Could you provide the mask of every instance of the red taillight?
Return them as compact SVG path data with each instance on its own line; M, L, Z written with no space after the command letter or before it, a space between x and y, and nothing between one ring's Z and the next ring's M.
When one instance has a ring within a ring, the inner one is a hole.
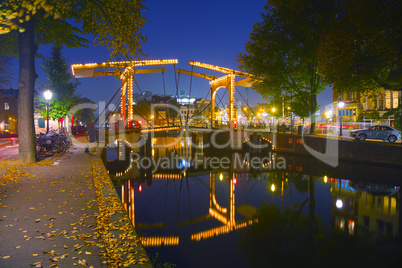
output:
M237 179L235 178L233 178L233 183L236 184L237 184Z
M11 142L12 141L16 140L16 137L10 137Z
M142 189L142 185L139 185L138 188L139 192L141 192L143 188Z

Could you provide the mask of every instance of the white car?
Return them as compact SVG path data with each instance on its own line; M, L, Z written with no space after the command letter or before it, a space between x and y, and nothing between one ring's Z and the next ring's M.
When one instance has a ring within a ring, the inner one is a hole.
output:
M351 131L350 133L350 137L352 137L358 140L362 140L363 141L367 139L377 139L387 141L387 140L392 143L393 143L398 140L401 140L401 132L392 127L380 125L375 125L368 128L357 130Z

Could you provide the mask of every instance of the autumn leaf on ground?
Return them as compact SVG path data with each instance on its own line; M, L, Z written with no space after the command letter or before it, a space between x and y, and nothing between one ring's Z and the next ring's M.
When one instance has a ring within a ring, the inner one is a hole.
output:
M78 260L78 263L84 266L87 266L88 265L86 260L84 259L80 260Z

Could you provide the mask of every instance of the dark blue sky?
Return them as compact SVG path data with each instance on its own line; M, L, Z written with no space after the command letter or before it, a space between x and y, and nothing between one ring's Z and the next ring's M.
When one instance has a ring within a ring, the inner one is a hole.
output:
M147 41L142 46L144 54L148 55L147 59L179 59L179 64L175 67L179 69L191 70L191 66L187 65L189 60L201 62L233 69L238 69L238 63L235 59L239 52L244 52L244 45L249 39L249 35L255 22L261 20L260 13L264 11L263 7L266 2L255 0L250 1L236 0L196 0L192 1L184 0L151 0L143 2L148 11L143 14L147 21L143 30L143 35L147 37ZM108 102L120 85L120 81L114 77L79 78L81 83L78 92L96 102L103 101ZM99 63L107 61L109 53L106 48L89 46L89 48L63 48L63 54L68 60L68 64L89 63ZM163 94L163 85L162 74L143 74L135 76L142 91L147 90L157 94ZM191 87L191 93L198 97L206 97L209 87L208 80L193 77ZM173 65L166 65L167 71L165 75L165 86L167 94L174 94L176 90ZM188 93L190 89L190 76L180 75L179 90L184 90ZM263 102L262 96L252 90L249 90L248 97L250 105L254 105L258 102ZM332 92L328 91L319 95L319 104L324 106L332 101ZM40 78L36 81L36 89L40 82L46 81L46 77L40 67L42 63L37 59L36 70ZM219 73L209 71L205 69L194 67L194 71L208 74L219 75ZM47 57L50 46L42 46L38 51ZM244 88L238 87L243 97L248 98ZM13 88L19 87L16 80L13 84ZM16 61L14 68L17 72L18 66ZM135 93L139 90L134 87ZM227 102L227 93L224 100ZM224 94L219 90L220 96ZM14 74L18 78L18 73Z

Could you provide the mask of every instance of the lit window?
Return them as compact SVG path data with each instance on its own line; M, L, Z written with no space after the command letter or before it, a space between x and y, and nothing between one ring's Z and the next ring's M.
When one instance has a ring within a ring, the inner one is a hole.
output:
M9 110L9 103L7 102L4 103L5 107L5 110Z
M390 90L386 90L385 97L386 95L386 109L390 109L391 107L391 92Z
M394 109L398 107L398 91L393 91L393 107Z
M387 215L389 212L389 198L388 196L384 196L384 204L383 213Z
M390 211L390 215L396 215L396 199L395 197L391 197Z

